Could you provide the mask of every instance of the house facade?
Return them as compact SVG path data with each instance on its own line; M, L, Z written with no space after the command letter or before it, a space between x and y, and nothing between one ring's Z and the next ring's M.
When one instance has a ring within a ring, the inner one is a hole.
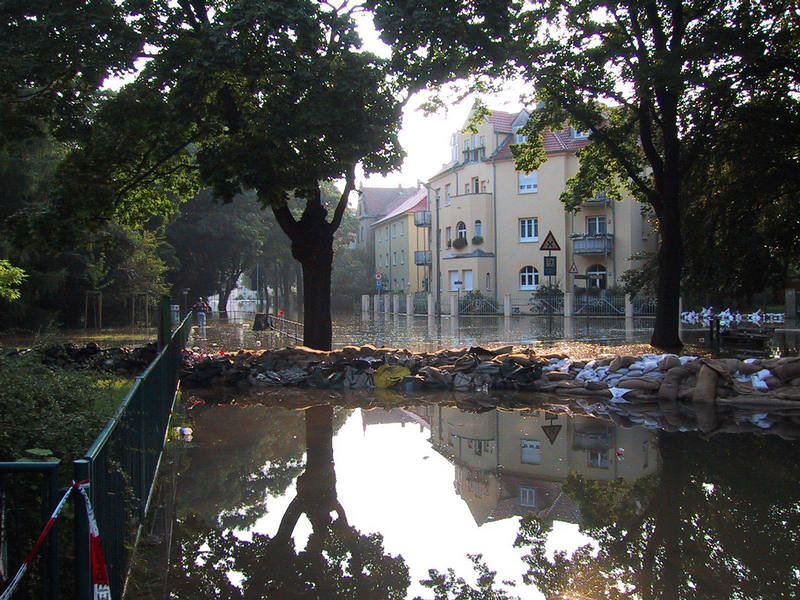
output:
M416 264L415 259L420 251L429 250L429 228L415 226L415 218L422 214L427 214L428 194L423 187L408 198L393 206L383 218L377 220L371 225L372 235L374 239L374 252L376 276L380 274L381 292L415 293L428 290L429 272L425 266Z
M590 142L587 134L570 128L560 131L546 131L543 140L548 159L536 172L528 173L516 171L510 148L511 144L525 141L518 131L526 122L529 114L492 111L477 128L477 133L456 133L451 136L450 162L427 183L432 229L431 281L438 281L440 294L461 291L478 291L485 296L499 300L506 294L526 297L546 283L567 291L588 287L607 288L618 284L621 273L633 266L629 259L633 254L646 249L655 249L655 240L648 220L640 205L632 200L613 202L603 196L586 203L575 214L566 212L559 199L568 179L577 172L579 164L576 152Z

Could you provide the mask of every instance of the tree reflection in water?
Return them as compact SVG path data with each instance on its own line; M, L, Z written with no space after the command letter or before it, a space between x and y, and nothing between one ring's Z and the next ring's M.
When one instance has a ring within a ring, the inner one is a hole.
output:
M526 580L543 590L548 598L633 598L652 599L703 598L800 598L798 535L800 528L800 492L795 467L800 460L798 444L771 437L724 435L705 441L695 434L662 433L659 438L663 465L660 473L630 484L619 480L603 483L572 476L563 489L579 504L583 517L582 530L597 541L596 549L586 545L570 555L561 552L548 559L543 546L550 527L530 518L524 519L516 545L528 548Z
M241 598L251 600L263 598L287 599L296 598L399 599L405 597L410 581L407 567L402 557L384 554L381 534L364 535L348 524L345 512L337 498L332 446L333 430L333 406L323 405L309 408L305 411L307 458L305 471L297 478L297 494L288 507L274 537L254 533L250 541L239 539L232 533L195 515L181 523L181 536L176 545L180 554L174 560L170 575L170 598ZM292 534L302 514L307 516L313 530L303 550L296 549Z

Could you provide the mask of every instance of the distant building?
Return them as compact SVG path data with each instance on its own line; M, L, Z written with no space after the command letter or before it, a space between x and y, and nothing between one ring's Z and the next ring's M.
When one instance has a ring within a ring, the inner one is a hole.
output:
M620 274L633 266L629 259L635 252L656 247L650 223L641 205L631 200L615 202L601 194L587 202L574 214L566 212L559 198L569 178L578 171L579 161L576 152L590 142L587 133L570 128L559 131L545 131L543 140L548 159L536 172L528 173L516 171L510 146L525 139L518 133L529 117L529 112L510 113L493 110L477 128L475 134L459 132L452 135L450 162L428 182L432 229L431 279L438 282L441 293L476 290L489 297L502 300L504 294L523 297L550 281L566 291L588 287L606 288L618 284ZM545 274L545 257L555 258L555 275L549 278ZM549 252L540 248L550 232L558 248Z
M374 243L375 271L382 274L383 291L388 292L415 293L421 291L428 291L428 282L429 272L425 262L421 264L417 253L429 250L429 229L415 226L415 219L420 215L427 215L428 196L424 187L404 201L396 205L383 217L372 224Z

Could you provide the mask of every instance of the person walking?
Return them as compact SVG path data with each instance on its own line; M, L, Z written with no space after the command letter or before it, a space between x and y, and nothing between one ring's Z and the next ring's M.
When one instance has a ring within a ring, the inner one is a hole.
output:
M210 306L204 297L199 297L197 302L192 306L192 310L195 312L198 326L204 329L206 325L206 313L212 312Z

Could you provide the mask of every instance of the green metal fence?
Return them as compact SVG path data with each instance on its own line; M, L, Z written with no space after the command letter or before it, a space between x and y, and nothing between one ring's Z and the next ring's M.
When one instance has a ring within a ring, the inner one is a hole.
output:
M100 537L108 568L112 598L121 598L130 564L130 558L142 528L164 444L178 381L183 351L191 325L191 313L183 321L154 361L136 380L114 415L83 458L74 462L75 481L90 480L89 494L98 524ZM83 600L92 598L88 534L85 509L80 498L76 498L75 540L76 548L76 598Z

